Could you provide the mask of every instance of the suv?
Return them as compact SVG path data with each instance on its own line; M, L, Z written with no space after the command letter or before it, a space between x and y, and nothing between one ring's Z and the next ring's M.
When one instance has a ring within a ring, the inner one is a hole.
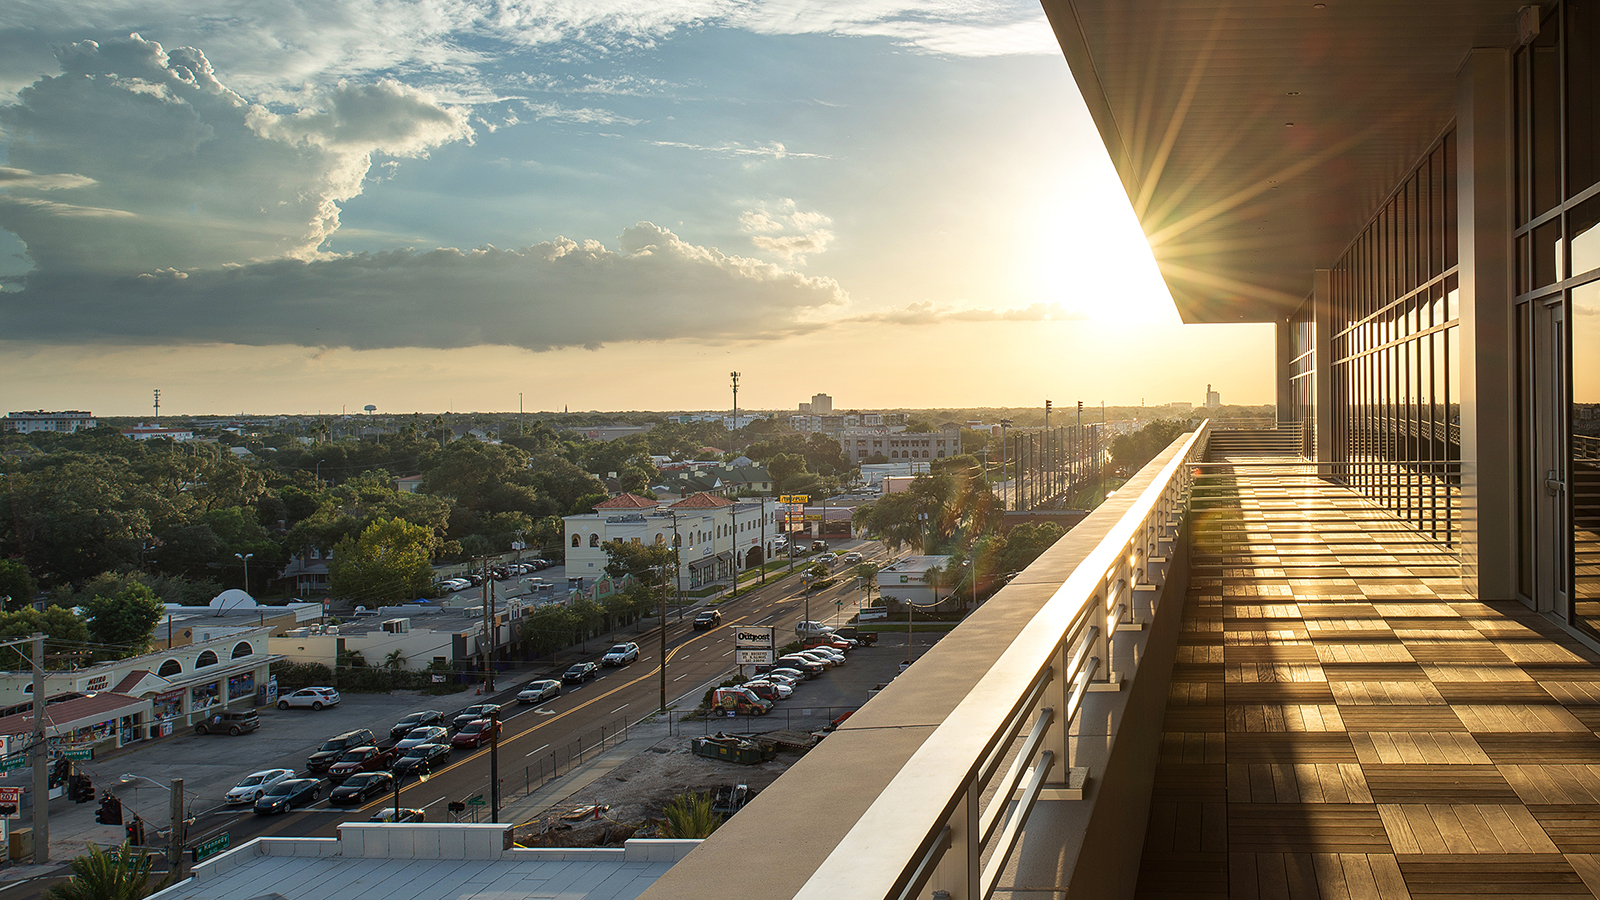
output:
M357 729L331 738L325 742L307 759L307 770L311 772L322 772L328 769L343 756L346 751L363 746L377 746L377 741L370 729Z
M706 630L714 627L720 624L722 619L720 611L712 609L703 611L698 614L693 621L692 626L694 630Z
M640 652L637 643L628 642L615 645L602 657L602 664L606 666L621 666L636 661L639 657Z
M288 709L292 707L309 708L319 711L326 707L336 706L340 701L340 695L336 689L329 687L309 687L297 691L285 697L280 697L278 704L279 709Z
M214 714L195 725L196 734L223 733L236 736L240 734L255 731L260 728L260 720L255 710L244 710L240 711L226 711Z
M801 637L817 635L831 634L835 629L821 622L815 621L801 621L795 625L795 634Z

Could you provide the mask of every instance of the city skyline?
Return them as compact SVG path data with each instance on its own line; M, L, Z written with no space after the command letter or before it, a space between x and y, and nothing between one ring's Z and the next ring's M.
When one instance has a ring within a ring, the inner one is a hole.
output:
M519 391L530 409L716 408L729 368L745 372L750 407L787 409L810 373L837 373L866 407L1021 405L1069 389L1133 406L1141 396L1202 397L1206 381L1240 403L1270 403L1271 326L1182 326L1041 11L1030 3L836 4L616 3L582 12L529 2L485 10L437 2L233 5L204 18L155 0L114 4L21 4L0 17L0 401L15 409L90 407L132 416L159 385L175 413L247 408L309 412L341 406L511 409Z

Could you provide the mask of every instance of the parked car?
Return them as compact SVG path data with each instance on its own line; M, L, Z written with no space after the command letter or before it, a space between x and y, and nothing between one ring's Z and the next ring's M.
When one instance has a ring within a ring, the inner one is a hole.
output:
M288 812L294 808L307 806L317 801L321 795L321 780L309 779L286 779L278 782L268 789L262 797L255 801L253 809L256 814L264 815Z
M443 724L443 713L436 710L424 710L407 715L394 724L390 731L390 738L397 739L409 734L417 728L428 726L439 726Z
M562 686L559 680L545 679L531 682L516 695L519 702L527 704L542 702L560 695Z
M803 649L809 649L820 647L830 648L838 650L849 650L859 645L857 641L840 637L836 634L830 634L806 637L802 642Z
M431 743L417 745L407 749L394 762L390 770L397 774L419 774L431 772L434 766L446 760L451 755L452 747L447 743Z
M301 708L310 708L314 710L319 710L337 705L340 701L340 696L337 690L331 687L309 687L297 691L285 697L281 697L278 703L278 709Z
M829 550L829 545L827 541L822 539L812 540L811 546L811 550L818 552L825 552Z
M877 641L878 635L877 631L861 631L854 625L846 625L837 629L832 636L845 640L854 641L863 646L873 646Z
M796 671L783 669L773 669L759 676L763 680L784 686L792 689L804 679L803 674Z
M627 642L614 645L602 658L602 664L606 666L624 666L639 659L640 651L637 643Z
M437 743L446 741L449 736L449 730L442 726L433 725L414 729L397 742L394 748L398 751L403 751L420 744Z
M293 778L295 774L294 770L280 768L260 771L251 774L226 793L224 800L225 804L252 804L262 798L268 789L282 781Z
M491 703L484 703L471 706L463 710L455 716L452 722L452 729L457 732L469 723L481 719L498 719L501 709L500 705Z
M335 763L329 768L328 775L329 781L337 785L356 773L377 771L387 769L394 755L394 750L382 750L373 746L353 748L349 750Z
M780 666L795 669L803 673L809 678L813 678L825 672L826 666L821 663L806 657L795 655L788 655L777 659L776 663Z
M720 611L712 609L702 611L698 614L693 621L692 626L694 630L706 630L720 625L722 618Z
M812 635L831 634L835 629L821 622L813 621L801 621L795 625L795 634L802 637Z
M824 654L817 650L811 650L794 653L789 655L812 660L822 665L826 668L831 668L841 664L841 660L828 655Z
M801 655L814 656L821 656L832 660L835 665L843 665L846 661L846 654L840 650L824 645L822 645L800 651Z
M333 805L359 805L375 797L380 796L393 790L393 778L388 772L365 772L352 776L332 791L329 796L329 803Z
M307 769L311 772L324 772L348 750L361 746L376 746L377 742L370 729L358 729L335 736L324 742L307 760Z
M561 675L561 681L565 684L581 684L596 677L598 673L598 667L592 662L580 662L572 665Z
M370 817L369 822L378 823L419 823L425 821L425 812L420 809L400 807L398 818L394 807L386 807Z
M789 696L792 692L792 688L768 681L752 681L744 683L743 687L762 699L774 703Z
M451 739L452 745L456 747L466 747L477 748L497 735L500 727L498 721L491 719L478 719L464 725Z
M260 728L260 720L255 710L244 710L240 711L226 711L214 714L195 725L196 734L224 733L235 736L245 733L256 731Z

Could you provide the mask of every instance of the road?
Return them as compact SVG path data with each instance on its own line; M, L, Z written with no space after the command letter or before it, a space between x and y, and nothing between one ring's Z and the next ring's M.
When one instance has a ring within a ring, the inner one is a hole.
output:
M504 704L503 731L496 750L503 795L522 795L576 740L592 745L604 727L609 733L626 722L637 722L660 707L661 676L659 632L652 630L639 636L640 659L626 667L607 669L586 685L565 687L561 696L540 705L522 705L514 699L523 682L503 684L497 693L481 700ZM741 625L774 625L780 645L793 635L793 625L805 616L824 620L843 608L854 607L857 597L852 565L840 561L834 566L840 583L806 597L799 579L793 576L748 589L717 606L724 616L720 626L706 631L693 631L687 612L682 621L669 621L667 629L667 699L681 707L699 705L698 690L732 670L732 628ZM189 833L191 846L226 831L233 847L257 837L280 836L334 837L339 823L365 820L395 801L392 793L357 807L331 807L325 798L310 807L271 817L257 816L246 807L212 807L199 811ZM402 786L402 806L425 809L429 821L449 821L448 803L490 794L490 748L459 750L424 782L409 778ZM40 895L61 878L42 878L0 889L2 900L26 900ZM887 562L880 544L867 543L854 547L870 562ZM597 661L607 648L597 643L587 658ZM240 773L254 768L241 760ZM486 806L478 811L481 821L489 813ZM797 571L808 561L795 560Z

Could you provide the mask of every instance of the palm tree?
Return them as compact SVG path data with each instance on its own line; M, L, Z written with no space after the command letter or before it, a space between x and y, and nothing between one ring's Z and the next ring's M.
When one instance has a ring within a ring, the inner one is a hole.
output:
M384 667L388 669L395 670L403 668L406 662L406 658L402 650L396 649L386 655L384 663Z
M150 870L156 857L146 854L141 856L131 866L124 863L123 858L132 851L125 842L115 855L90 843L86 855L72 859L69 863L72 874L67 881L53 886L44 895L47 900L139 900L167 887L173 879L171 874L156 885L149 884Z
M664 808L665 821L660 830L662 838L703 839L710 836L722 822L721 815L713 810L713 798L710 792L702 793L682 793L673 798Z

